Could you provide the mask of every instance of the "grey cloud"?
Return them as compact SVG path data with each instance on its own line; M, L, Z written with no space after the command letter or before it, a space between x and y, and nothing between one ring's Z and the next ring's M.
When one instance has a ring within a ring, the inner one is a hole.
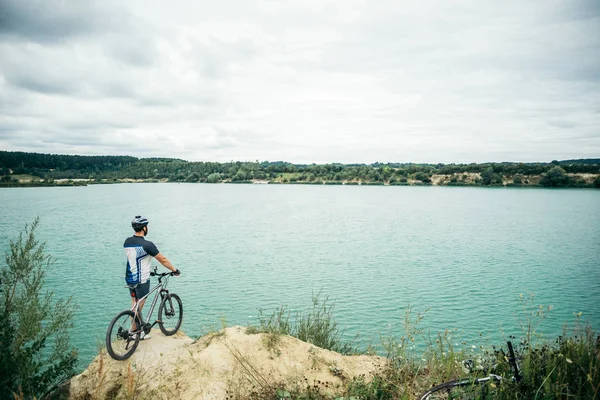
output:
M18 136L18 133L15 131L20 128L18 125L11 124L7 124L0 122L0 140L3 140L15 138Z
M3 72L5 78L8 84L26 90L43 94L56 95L76 96L82 98L105 97L129 98L134 97L136 94L132 84L122 81L111 80L105 81L101 77L87 76L75 72L71 75L62 74L59 68L53 71L52 69L45 69L40 71L25 67L21 68L16 67L11 69L5 68Z
M96 146L94 145L105 144L100 130L95 131L98 134L93 134L94 132L77 133L77 134L60 130L46 130L43 136L39 137L38 141L43 144L71 146Z
M132 66L143 67L153 64L157 58L155 40L152 34L153 30L131 14L124 3L108 0L67 0L63 1L53 0L2 0L0 4L0 38L16 45L30 41L45 44L61 45L67 42L86 40L91 47L98 42L102 44L106 53L121 62Z
M69 149L73 149L79 154L121 154L126 149L136 148L136 151L142 151L155 149L155 146L150 146L146 143L137 141L132 137L115 135L106 133L111 132L109 127L96 126L85 129L79 129L75 130L56 127L41 127L37 129L22 132L18 135L8 137L3 141L9 144L8 148L21 149L60 149L59 152L64 153ZM0 140L4 140L1 136ZM42 152L50 152L46 150Z
M359 72L370 71L389 74L408 73L416 77L427 76L431 79L451 78L457 74L481 71L506 70L540 79L540 75L558 79L597 81L600 68L600 16L597 12L590 12L591 4L586 8L579 1L569 2L561 1L559 11L567 13L566 17L551 7L544 8L513 2L513 6L523 8L521 13L515 14L512 7L497 8L492 6L466 7L462 10L453 3L438 3L439 13L431 10L412 11L404 4L398 6L407 9L386 13L368 13L352 23L342 27L341 36L345 39L327 44L328 50L323 52L323 61L314 62L315 67L333 70ZM583 9L593 16L573 24L568 13L574 14ZM398 24L398 13L405 14L405 19Z
M4 57L5 62L0 65L0 72L3 76L8 86L19 88L32 92L54 95L73 96L84 98L103 97L132 98L136 96L135 81L128 79L130 74L113 74L115 68L111 69L108 59L85 46L75 47L47 47L31 44L16 46L5 44L0 48L0 52Z
M204 90L194 90L198 88L184 88L173 92L163 91L156 91L154 92L141 89L136 93L135 100L136 104L142 107L147 107L152 108L156 107L161 108L171 108L181 106L213 107L219 104L221 100L219 94L212 88L207 86Z
M565 20L577 22L583 20L596 19L600 17L600 3L595 0L576 0L572 1L555 1L552 8L555 10L554 15L554 20L563 21Z
M573 128L577 126L577 124L571 121L563 120L552 120L547 122L548 125L553 127L567 129Z
M84 35L110 27L114 27L125 22L120 13L112 13L106 2L86 0L68 0L64 1L48 0L3 0L0 4L0 35L22 37L43 43L60 41L75 36Z
M255 47L249 42L240 40L238 41L226 41L213 37L209 37L206 43L198 40L192 40L192 46L188 53L203 76L213 79L221 78L228 75L233 65L242 65L258 52Z
M112 29L101 32L96 37L97 41L103 44L105 53L117 60L126 65L141 68L153 67L159 60L159 54L157 48L157 40L162 32L161 30L149 25L133 15L128 14L124 9L121 16L125 18L125 21Z
M133 123L107 121L100 123L97 121L76 121L74 122L70 122L64 123L61 127L66 133L71 132L82 132L91 131L100 132L109 130L122 129L126 129L135 127Z
M207 148L212 149L225 149L239 146L239 143L233 137L221 135L218 135L207 138Z
M155 48L155 44L152 38L131 34L121 34L115 36L107 46L110 53L114 58L132 66L139 67L146 67L150 66L156 62L158 56Z
M231 127L226 124L220 123L222 124L215 124L213 127L215 133L214 137L218 140L211 140L209 148L231 148L235 147L240 148L259 148L264 146L266 142L275 147L289 145L289 141L279 139L276 134L265 132L257 132L244 126L236 127Z
M32 1L0 0L2 14L0 32L0 143L13 149L62 150L83 154L99 153L169 156L218 160L245 159L282 159L307 162L348 161L472 161L571 158L600 151L600 116L597 105L600 101L600 6L596 0L550 0L538 4L509 0L501 4L474 0L461 2L406 0L381 0L374 4L357 1L302 0L285 2L191 2L177 6L159 1L150 8L144 0L123 3L92 1ZM36 21L38 7L47 10Z
M48 77L45 77L40 74L25 74L20 71L16 71L5 75L9 84L28 90L45 94L75 94L79 92L76 82L65 79L60 79L56 80Z
M169 68L169 63L158 60L154 39L135 34L130 37L131 42L119 47L119 35L108 35L107 43L74 43L68 46L45 46L37 44L14 45L10 43L0 43L0 53L5 61L0 66L0 72L5 80L5 86L26 90L30 92L84 99L105 98L129 99L140 106L159 107L177 107L181 105L192 104L210 107L218 103L220 94L206 79L197 79L193 84L185 84L177 74L165 73L165 68ZM127 60L120 59L112 53L117 48ZM228 62L224 61L219 64L224 70ZM138 52L130 50L137 47L141 47ZM214 57L211 62L220 63ZM0 99L15 102L6 98Z
M137 98L138 93L135 87L134 83L126 81L122 79L120 80L111 80L104 82L99 83L98 88L96 91L99 95L107 97L122 98L130 98L132 99Z

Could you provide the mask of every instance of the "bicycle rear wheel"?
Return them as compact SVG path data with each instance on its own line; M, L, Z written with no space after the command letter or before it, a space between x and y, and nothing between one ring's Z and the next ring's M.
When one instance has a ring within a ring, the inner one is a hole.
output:
M176 333L181 326L183 314L183 308L181 300L178 295L171 293L165 296L161 302L158 312L158 320L160 329L165 336L170 336Z
M476 379L464 378L443 383L432 388L419 397L420 400L449 400L453 399L470 400L480 400L493 398L494 391L493 389L498 382L495 377L494 379L486 378Z
M139 344L140 336L138 332L142 325L138 318L131 310L126 310L114 317L108 328L106 336L106 345L107 351L112 358L116 360L124 360L130 357L134 352ZM134 317L137 323L134 326Z

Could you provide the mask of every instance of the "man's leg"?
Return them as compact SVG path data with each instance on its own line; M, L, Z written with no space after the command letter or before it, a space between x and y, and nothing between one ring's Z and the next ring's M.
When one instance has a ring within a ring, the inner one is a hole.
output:
M149 293L150 282L146 281L144 284L140 284L135 288L133 293L134 295L132 306L133 307L135 306L135 302L138 301L137 312L136 314L141 322L144 323L142 311L146 299L144 297ZM134 331L142 327L138 327L134 320ZM136 300L144 298L144 299L140 301Z
M142 309L145 303L146 299L140 301L137 309L137 315L142 323L144 322L143 320ZM136 299L132 299L132 307L135 305Z
M139 298L139 294L137 288L135 289L131 289L130 291L132 299L132 310L135 306L138 298ZM142 299L144 300L140 301L136 310L136 314L143 323L142 309L145 303L146 299ZM137 324L135 320L135 318L132 325L132 330L134 331L138 329Z

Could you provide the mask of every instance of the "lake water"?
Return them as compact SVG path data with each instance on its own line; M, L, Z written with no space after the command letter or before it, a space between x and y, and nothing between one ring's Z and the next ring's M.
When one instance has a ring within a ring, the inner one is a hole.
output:
M320 290L335 302L334 315L348 338L358 333L366 340L384 335L402 335L404 311L410 303L417 312L429 309L421 325L432 332L456 328L462 340L476 344L485 341L499 343L505 335L518 334L519 294L535 293L535 304L552 305L554 309L539 330L549 335L559 333L564 322L574 322L574 313L582 312L582 319L600 329L600 190L569 190L490 188L189 184L160 184L93 185L89 187L0 189L0 247L5 251L25 224L40 216L39 238L47 242L47 250L56 260L47 277L47 286L59 296L72 295L78 306L72 340L79 351L81 366L89 364L103 341L108 323L116 313L130 306L128 291L124 287L125 256L121 244L131 234L130 221L138 213L150 218L149 238L183 273L170 281L170 289L181 296L185 310L183 330L192 337L220 327L223 319L228 326L257 323L257 310L262 307L267 313L284 304L294 311L310 307L312 293Z

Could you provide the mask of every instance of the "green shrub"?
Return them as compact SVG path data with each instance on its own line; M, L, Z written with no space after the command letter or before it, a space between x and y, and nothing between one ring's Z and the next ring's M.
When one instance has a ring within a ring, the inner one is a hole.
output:
M200 179L200 174L196 172L194 172L192 173L186 177L186 182L198 182Z
M564 187L569 186L570 182L570 177L566 173L564 169L559 166L556 166L551 169L544 175L540 181L540 186L551 187Z
M484 185L499 185L503 183L502 177L502 173L495 173L494 167L490 167L486 169L481 173L481 183Z
M0 398L13 398L13 392L24 398L40 397L56 384L73 375L77 357L75 349L70 347L68 331L71 327L75 308L70 299L64 300L53 300L53 292L43 289L46 271L52 264L51 257L44 253L45 244L36 241L35 232L40 219L37 219L20 233L16 242L10 242L10 249L6 256L6 265L0 266L0 293L1 297L0 310Z
M429 175L423 172L417 172L419 173L415 174L415 179L418 180L422 181L424 183L430 183L431 181Z

